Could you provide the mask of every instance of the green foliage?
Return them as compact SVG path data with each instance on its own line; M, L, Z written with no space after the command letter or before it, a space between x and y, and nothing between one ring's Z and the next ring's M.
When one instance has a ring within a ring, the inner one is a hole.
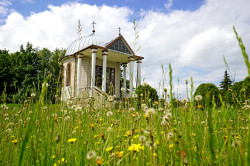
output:
M5 93L7 94L7 98L6 102L22 102L28 97L30 97L31 93L36 93L36 97L40 94L41 86L44 81L46 77L50 75L50 79L48 82L49 85L48 90L50 92L47 98L51 98L51 102L54 102L54 97L57 92L56 91L57 86L60 85L60 76L61 66L59 62L59 58L60 58L65 54L65 50L56 50L53 52L45 48L40 50L33 48L32 44L28 43L27 44L25 49L22 44L20 47L20 51L15 52L10 54L7 50L0 50L0 81L1 79L0 88L0 92L4 92L4 84L6 85L6 89Z
M142 85L140 85L136 88L135 92L138 96L138 105L142 104L141 103L141 100L143 100L151 104L149 105L151 105L155 102L153 101L158 101L158 95L156 89L152 88L151 86L147 84L146 86ZM143 94L143 96L140 95Z
M202 83L204 84L200 84L196 90L194 94L194 96L200 95L202 96L202 100L198 103L200 104L204 106L205 106L205 104L210 107L211 105L212 107L212 100L214 95L215 101L218 105L219 101L219 90L214 84L210 83Z
M230 87L232 83L232 82L226 69L225 71L223 80L220 82L220 87L223 91L227 91Z

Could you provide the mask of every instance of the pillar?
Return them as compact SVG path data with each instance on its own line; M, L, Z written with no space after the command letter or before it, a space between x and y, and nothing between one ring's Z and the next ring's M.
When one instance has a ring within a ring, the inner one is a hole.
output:
M129 60L129 71L130 85L130 97L132 97L133 91L133 75L134 63L133 62L134 58L132 57L130 57Z
M95 86L95 75L96 61L96 57L97 49L96 48L92 48L91 51L92 55L91 70L91 82L90 93L90 97L94 96L93 95L93 86Z
M137 88L140 84L141 86L141 63L142 63L140 59L138 60L137 61L137 77L136 86Z
M125 96L123 96L125 99L126 95L126 74L127 64L123 64L123 87L125 90L123 95Z
M102 92L103 90L106 94L106 77L107 65L107 61L108 51L104 50L102 53L103 57L103 61L102 74Z
M82 55L78 55L78 59L77 70L77 97L79 97L81 84L81 71L82 59Z

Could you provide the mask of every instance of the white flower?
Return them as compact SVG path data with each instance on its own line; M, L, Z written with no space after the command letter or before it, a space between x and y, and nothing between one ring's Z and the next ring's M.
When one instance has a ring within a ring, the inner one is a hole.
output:
M167 138L170 139L173 137L173 132L171 131L167 134Z
M245 105L241 108L245 110L250 110L250 106L249 105Z
M107 114L108 117L113 115L113 112L112 111L108 111Z
M35 93L31 93L31 97L35 97L37 95Z
M142 135L139 137L139 140L141 143L145 143L146 139L146 137Z
M107 130L109 132L113 131L113 128L112 127L108 127Z
M48 83L44 83L43 82L42 87L46 87L44 86L48 87L49 84Z
M125 88L122 87L121 90L123 92L125 92Z
M146 115L150 115L150 116L154 114L155 114L155 109L153 108L148 108L145 113Z
M196 95L195 98L196 101L198 102L202 100L202 96L200 95Z
M90 159L88 160L95 158L96 156L96 152L94 150L90 150L86 155L87 159Z
M137 98L139 96L137 94L133 94L132 97L133 98Z
M159 112L163 111L163 108L159 108L158 110Z
M188 101L187 100L186 98L183 98L182 101L184 104Z
M171 113L167 113L163 118L163 120L170 121L172 118L172 114Z

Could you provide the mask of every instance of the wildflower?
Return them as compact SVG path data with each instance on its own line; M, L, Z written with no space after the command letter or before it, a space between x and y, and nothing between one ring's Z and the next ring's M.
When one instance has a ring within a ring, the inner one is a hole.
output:
M171 131L167 134L167 138L170 139L173 137L173 132Z
M46 87L44 86L48 87L48 83L44 83L43 82L42 87Z
M143 97L143 94L141 92L140 96Z
M200 95L196 95L195 98L196 101L198 102L202 100L202 96Z
M155 101L154 104L157 105L158 105L158 101Z
M108 117L113 115L113 112L112 111L108 111L107 114Z
M144 150L144 146L140 144L135 144L131 145L128 149L128 151L132 151L139 152L139 150Z
M172 114L171 113L167 113L163 118L164 120L169 121L172 119Z
M86 155L87 159L90 160L96 157L96 152L94 150L90 150Z
M165 88L163 89L165 93L167 92L167 88Z
M188 101L187 100L186 98L183 98L182 101L184 104Z
M174 144L170 144L169 147L169 148L173 148Z
M134 110L135 112L135 108L131 107L130 109L129 107L129 111L133 112Z
M151 147L153 144L153 142L149 140L147 141L146 141L145 145L149 147Z
M113 102L114 100L113 96L108 96L108 100L109 102Z
M154 114L155 114L155 109L153 108L149 108L147 109L145 114L149 116L150 114L150 116Z
M133 98L137 98L139 96L137 94L133 94L132 97Z
M167 122L164 118L161 122L161 125L164 126L168 124L168 120Z
M113 148L114 147L110 147L106 149L106 152L108 152L112 150Z
M124 156L124 151L120 151L118 154L118 157L121 158Z
M31 97L35 97L37 95L35 93L31 93Z
M159 112L163 111L163 108L159 108L158 110Z
M121 92L125 92L125 88L122 87L121 90Z
M98 156L97 158L96 156L96 161L97 165L101 165L103 163L104 159L102 159L102 158Z
M76 140L76 138L72 138L68 140L68 143L74 143Z
M142 135L139 137L139 140L141 143L145 143L146 139L146 137Z
M241 108L244 110L250 110L250 106L249 105L245 105Z
M181 155L181 157L186 157L186 154L182 149L180 153Z
M112 127L108 127L107 130L109 132L111 132L113 130Z
M18 142L18 140L16 139L11 142L14 143L16 145Z
M75 111L81 111L82 109L82 107L78 106L75 108Z

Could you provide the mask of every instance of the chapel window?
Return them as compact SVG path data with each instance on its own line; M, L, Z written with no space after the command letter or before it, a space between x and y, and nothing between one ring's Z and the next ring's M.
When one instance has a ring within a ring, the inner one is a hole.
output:
M65 73L65 68L63 64L62 69L62 75L61 73L62 77L62 88L64 86L65 80L65 76L64 71Z

